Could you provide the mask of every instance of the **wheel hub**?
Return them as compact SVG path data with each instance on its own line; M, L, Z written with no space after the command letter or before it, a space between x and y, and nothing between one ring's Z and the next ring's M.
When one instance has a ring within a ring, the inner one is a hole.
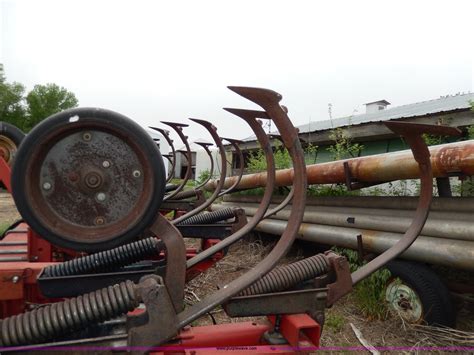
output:
M407 321L411 323L418 323L422 321L423 317L423 309L421 300L415 291L407 285L402 283L398 278L389 283L386 289L386 300L393 309L403 317Z

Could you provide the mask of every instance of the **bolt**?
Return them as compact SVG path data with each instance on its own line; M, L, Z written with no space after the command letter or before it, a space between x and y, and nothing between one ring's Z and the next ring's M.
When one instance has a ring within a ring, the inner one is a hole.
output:
M104 217L97 217L94 222L95 222L96 225L102 225L106 222L105 221Z
M78 181L79 177L77 173L76 172L72 172L70 173L69 174L69 179L71 182L75 182Z
M90 133L88 132L87 132L82 135L84 136L82 136L84 141L90 141L92 137Z
M16 275L12 277L12 282L16 284L17 283L19 282L20 278L20 277Z
M46 190L50 190L52 187L51 183L47 182L43 183L43 189Z
M103 201L106 199L106 194L102 192L99 192L96 196L97 200L102 202Z
M102 166L105 168L109 168L111 164L110 163L109 161L105 160L102 162Z
M141 172L139 170L135 170L133 171L133 175L136 179L137 178L141 176Z

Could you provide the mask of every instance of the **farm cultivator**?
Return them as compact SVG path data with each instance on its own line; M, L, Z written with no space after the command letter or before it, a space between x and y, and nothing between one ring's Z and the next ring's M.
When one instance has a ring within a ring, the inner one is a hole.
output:
M4 184L11 192L24 222L6 233L1 241L0 272L0 344L2 350L53 349L79 348L84 349L122 348L137 352L162 351L186 351L227 346L245 346L260 353L317 349L324 320L324 310L352 290L352 286L378 269L407 249L419 234L426 220L432 195L432 173L428 150L421 137L423 133L448 135L458 133L456 129L388 121L387 126L408 142L419 165L421 180L421 193L414 219L400 242L352 274L345 258L331 252L316 255L285 266L274 268L292 245L303 218L307 186L306 168L301 143L278 93L263 88L229 87L232 91L262 107L263 111L236 109L224 109L243 120L251 127L266 154L267 167L265 192L253 217L248 221L241 209L228 209L211 212L206 211L216 198L234 190L242 176L243 166L232 185L223 190L226 173L226 159L222 141L212 123L197 119L190 120L205 127L218 147L221 158L220 177L211 196L205 200L202 188L208 180L191 190L184 190L191 173L189 163L185 178L179 185L169 185L172 174L165 176L164 163L156 144L143 129L126 117L107 110L84 108L65 111L48 118L32 130L19 145L3 145L0 160L0 175ZM293 199L287 226L272 251L254 268L192 306L184 307L185 283L221 259L231 245L243 238L263 219L285 207ZM289 197L268 211L276 181L272 146L258 119L271 119L276 126L293 162L292 188ZM190 326L193 322L221 305L230 317L266 316L266 321L233 323L208 326ZM191 162L190 150L183 124L163 122L176 132L185 145L186 151L176 152L166 131L156 127L169 142L173 152L166 157L174 168L176 153L182 153ZM186 248L184 238L201 238L201 249ZM227 139L237 150L238 141ZM202 143L211 158L209 144Z

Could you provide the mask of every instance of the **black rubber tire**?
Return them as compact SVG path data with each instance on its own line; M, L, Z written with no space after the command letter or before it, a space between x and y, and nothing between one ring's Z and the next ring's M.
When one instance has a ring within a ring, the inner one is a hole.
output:
M15 144L18 149L19 147L25 137L25 133L15 126L6 122L1 122L0 120L0 135L4 136L12 140ZM4 184L0 181L0 189L4 189L5 188Z
M17 127L11 124L4 122L0 122L0 135L6 136L10 139L15 143L18 148L25 137L25 133L24 133Z
M60 112L51 116L40 123L27 135L17 153L12 172L12 194L19 212L33 230L53 244L78 251L95 252L113 248L130 241L137 237L155 221L165 192L165 171L162 157L155 143L142 127L127 117L112 111L98 108L76 108ZM151 169L154 176L152 198L149 204L143 207L145 211L140 219L127 229L122 231L111 240L93 243L84 243L69 240L53 232L50 227L36 217L34 208L29 204L24 192L26 184L26 177L24 173L29 160L39 142L56 130L71 124L70 118L75 116L79 117L83 123L89 117L101 119L108 125L127 133L127 137L132 140L142 148L150 162Z
M388 269L394 277L397 277L406 285L416 292L422 304L423 314L423 320L429 325L437 325L441 326L454 327L456 322L456 312L449 291L441 280L431 268L423 264L411 261L399 260L394 260L387 264Z

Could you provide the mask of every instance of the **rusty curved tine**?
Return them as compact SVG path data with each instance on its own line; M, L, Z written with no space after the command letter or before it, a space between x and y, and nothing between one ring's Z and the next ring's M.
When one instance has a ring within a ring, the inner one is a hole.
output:
M236 232L213 246L202 251L192 258L187 261L187 269L195 265L236 242L246 235L259 223L270 204L275 184L275 170L274 159L270 142L266 134L257 119L257 117L262 118L267 118L265 112L248 110L232 109L225 108L225 110L236 115L246 121L251 128L265 153L267 165L267 184L264 195L261 201L257 212L248 223ZM219 183L223 180L221 179Z
M209 147L213 145L213 144L205 142L196 142L194 143L202 147L203 147L207 154L210 160L210 166L209 175L207 179L194 188L196 190L200 189L202 187L212 178L214 170L214 160L212 156L212 154L209 148Z
M229 89L261 106L268 114L283 135L285 145L290 152L292 158L294 170L295 197L290 216L287 226L282 236L269 255L250 271L225 286L199 303L187 309L178 315L179 326L183 327L232 297L250 285L270 271L287 252L295 239L303 217L306 200L307 179L306 174L306 167L304 163L304 154L295 128L285 112L279 104L282 96L272 90L238 87L229 87ZM272 184L266 192L272 193L276 171L272 170Z
M173 178L174 174L174 167L173 169L174 164L174 160L171 159L171 155L169 154L162 154L162 158L163 157L168 160L171 165L171 168L169 169L168 176L165 182L167 183L168 182Z
M188 127L188 125L180 123L172 122L161 121L161 123L169 126L174 129L184 144L186 148L187 158L188 162L192 162L192 158L191 151L188 140L187 141L187 136L184 135L183 131L183 127ZM188 163L184 179L180 184L176 190L169 194L164 197L163 202L171 198L181 191L185 186L188 180L190 179L192 171L192 164ZM176 159L176 154L175 157Z
M193 121L203 126L208 130L215 142L219 149L220 154L222 162L220 177L218 184L213 194L202 204L198 206L192 210L178 218L174 219L171 223L175 225L195 215L204 210L214 202L222 188L225 182L226 170L226 166L225 159L226 161L225 149L223 145L222 141L218 135L216 127L209 122L201 119L189 118Z
M404 140L408 143L419 166L420 171L421 189L417 207L414 218L411 224L400 240L393 246L361 268L351 274L352 284L354 285L371 274L402 253L414 242L420 233L427 219L432 198L432 193L433 177L429 151L427 146L422 137L424 133L444 135L460 135L461 131L453 127L439 126L391 121L384 123L387 127L404 138Z
M171 164L171 168L167 178L165 182L168 182L173 178L175 170L176 162L176 154L172 139L170 138L169 133L169 132L163 129L156 127L154 127L150 126L149 128L159 132L165 139L169 145L172 151L171 156L172 154L173 160L171 160L169 155L165 156L166 155L161 155L168 159Z
M239 144L243 142L242 141L230 138L223 138L221 139L226 140L231 143L239 157L239 173L237 174L237 178L236 180L230 187L225 190L220 192L218 196L220 197L234 190L240 182L243 174L244 168L244 159L243 154L239 146Z
M289 193L281 203L272 209L268 210L267 211L264 216L263 219L269 218L271 216L277 213L283 209L290 203L294 196L294 184L292 184L291 188ZM274 138L280 140L284 145L281 135L274 134L270 134L268 138L273 139ZM288 112L287 108L283 107L286 113ZM301 139L300 137L300 141L301 143Z

